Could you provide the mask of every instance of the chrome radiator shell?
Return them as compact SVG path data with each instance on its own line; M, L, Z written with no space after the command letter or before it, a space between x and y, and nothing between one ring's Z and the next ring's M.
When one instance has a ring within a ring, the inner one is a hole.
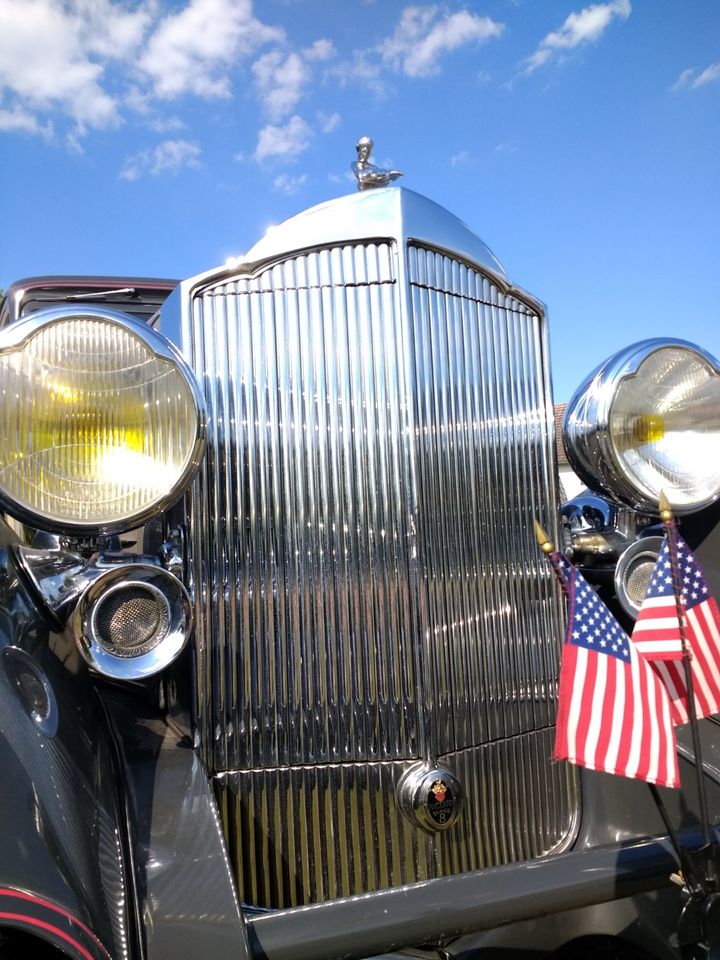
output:
M551 765L559 644L563 629L560 598L531 531L536 514L552 527L556 504L545 321L541 305L510 287L492 253L447 213L406 190L389 189L324 205L284 225L235 267L201 277L185 290L183 347L204 387L209 416L208 455L191 497L189 549L196 618L196 718L200 744L212 774L243 901L265 907L302 904L531 857L565 847L572 838L578 801L576 779L565 765ZM425 834L402 817L394 796L399 779L417 762L441 762L464 784L465 808L459 823L443 836Z

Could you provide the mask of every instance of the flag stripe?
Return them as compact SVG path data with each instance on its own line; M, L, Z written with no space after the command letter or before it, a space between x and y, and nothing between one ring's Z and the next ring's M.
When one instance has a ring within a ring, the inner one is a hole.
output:
M605 696L607 677L607 657L599 658L595 668L594 682L589 692L589 708L586 712L585 721L585 755L589 764L597 769L597 759L598 753L597 749L599 733L604 719L606 701Z
M656 685L652 683L646 683L650 722L649 727L649 739L644 779L648 780L653 783L657 781L659 770L660 753L659 748L660 740L657 719L658 706L656 699Z
M583 702L585 695L585 682L587 663L587 651L574 647L574 657L576 661L574 677L576 681L571 684L571 692L570 709L568 719L568 756L575 762L578 755L578 729L583 713Z
M637 777L641 760L640 753L645 734L643 705L645 700L644 692L641 685L640 662L637 658L633 658L630 663L631 673L632 707L632 730L633 734L630 738L630 748L626 766L627 776Z
M666 738L666 751L664 757L664 766L662 769L662 776L658 778L658 782L662 782L666 781L673 776L673 771L677 764L676 748L673 736ZM661 722L661 730L672 730L672 726L671 705L666 697L661 697L660 700L662 713Z
M651 656L654 652L660 659L662 654L673 654L672 659L679 659L675 656L677 649L677 643L672 640L659 640L655 637L650 641L645 641L640 637L635 640L635 647L646 656Z
M607 744L605 754L609 770L617 771L619 768L619 754L622 741L622 723L612 722L609 726L610 735ZM627 701L625 678L625 671L622 664L618 663L616 667L615 676L615 684L614 699L618 702L622 703Z
M677 628L678 622L676 614L665 616L658 616L647 617L637 621L634 632L659 634L657 635L662 639L663 630L668 632L668 639L672 640L671 633L677 633ZM676 646L680 643L677 639L674 642Z
M666 662L653 662L653 668L668 692L675 725L681 725L688 722L688 716L686 704L684 697L685 687L684 676L680 676L684 669L681 664Z
M597 756L605 758L604 763L609 767L615 767L608 754L608 749L617 725L616 720L615 705L619 702L616 695L618 671L624 671L624 665L612 657L603 657L606 673L604 696L604 700L596 714L597 731L596 740L596 746Z

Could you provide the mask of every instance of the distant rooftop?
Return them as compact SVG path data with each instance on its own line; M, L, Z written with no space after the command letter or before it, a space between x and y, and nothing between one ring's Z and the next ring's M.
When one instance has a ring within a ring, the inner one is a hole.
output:
M570 464L565 452L562 436L562 426L567 403L554 403L555 435L556 453L559 466L565 466Z

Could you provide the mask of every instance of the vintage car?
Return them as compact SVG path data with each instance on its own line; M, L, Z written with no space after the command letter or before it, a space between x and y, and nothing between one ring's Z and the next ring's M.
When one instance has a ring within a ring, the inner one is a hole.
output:
M685 945L712 938L712 896L680 923L688 895L666 827L646 784L552 761L559 656L565 628L564 599L532 532L535 519L560 537L546 313L541 302L516 287L489 248L452 214L412 191L392 185L344 196L306 211L273 229L240 259L185 281L48 276L12 285L0 310L0 506L0 956L63 956L86 960L365 958L678 957ZM655 341L616 366L621 393L649 357L680 371L669 387L686 400L680 432L698 429L708 443L717 437L717 367L702 351L684 343ZM683 791L663 791L668 816L688 851L701 845L692 745L682 744ZM717 466L701 459L676 476L663 472L669 497L689 514L718 500ZM612 432L587 404L573 442L597 473L610 477L613 449L597 449ZM703 769L712 821L720 810L720 763L711 720L703 722ZM620 433L634 417L648 436L662 433L660 406L667 389L646 376L652 411L625 403ZM627 491L654 496L627 457L616 469Z

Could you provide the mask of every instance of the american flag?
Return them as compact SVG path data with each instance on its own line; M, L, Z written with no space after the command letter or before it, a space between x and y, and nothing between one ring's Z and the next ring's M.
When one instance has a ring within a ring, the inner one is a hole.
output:
M703 573L685 541L673 530L686 641L689 653L696 715L700 718L720 712L720 616L716 602L711 596ZM672 703L674 722L679 725L690 721L683 660L667 659L668 654L654 652L654 646L682 651L680 628L673 584L669 541L666 535L650 580L647 594L633 632L633 638L666 687Z
M596 770L639 779L664 786L679 787L680 783L670 702L667 692L649 664L635 649L632 642L594 591L575 568L560 553L553 553L550 558L568 595L568 627L561 663L555 757Z

